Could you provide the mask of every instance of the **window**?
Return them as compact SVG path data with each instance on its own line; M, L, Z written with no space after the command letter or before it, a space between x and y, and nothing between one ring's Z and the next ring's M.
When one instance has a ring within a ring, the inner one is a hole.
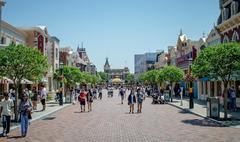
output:
M6 37L1 37L1 44L6 44Z
M229 42L228 36L226 35L225 34L223 41L223 43Z
M223 8L222 14L222 18L224 22L226 20L229 18L229 9L227 8Z
M231 14L232 16L236 14L238 11L238 3L235 1L233 1L231 5Z
M239 36L237 32L236 31L233 33L232 40L232 41L236 41L234 42L239 41Z

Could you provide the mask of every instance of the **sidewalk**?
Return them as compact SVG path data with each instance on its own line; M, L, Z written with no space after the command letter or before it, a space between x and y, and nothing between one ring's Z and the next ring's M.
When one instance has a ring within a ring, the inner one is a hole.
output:
M37 110L34 110L32 114L32 119L29 121L32 122L36 120L40 119L44 117L60 110L72 104L64 104L63 106L59 106L59 104L53 101L50 101L46 103L46 109L45 111L41 111L42 109L42 107L41 103L38 103L37 108ZM11 125L11 131L19 127L20 127L20 123L18 123L12 122ZM2 126L2 123L0 123L0 134L2 130L1 131Z
M168 104L173 106L184 110L188 112L192 113L201 117L210 119L225 126L231 127L240 128L240 112L228 112L228 118L232 118L232 120L223 121L215 120L217 119L208 118L207 115L207 108L206 101L196 100L194 100L194 107L193 109L189 109L189 99L183 99L183 104L182 106L180 105L181 101L180 99L173 99L173 102L168 102ZM220 114L220 118L223 118L224 116L223 108L222 110L221 108Z

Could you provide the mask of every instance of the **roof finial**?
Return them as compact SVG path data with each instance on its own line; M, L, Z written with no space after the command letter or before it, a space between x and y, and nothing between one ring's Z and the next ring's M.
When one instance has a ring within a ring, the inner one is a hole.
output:
M203 38L205 38L205 32L203 32Z
M180 30L180 36L184 35L183 34L182 27Z

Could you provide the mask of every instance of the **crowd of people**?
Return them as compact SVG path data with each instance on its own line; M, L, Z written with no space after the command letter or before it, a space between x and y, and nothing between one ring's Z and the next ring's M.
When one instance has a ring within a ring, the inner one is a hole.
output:
M15 117L20 124L21 128L21 136L24 137L27 135L29 123L29 120L33 118L31 114L33 110L37 110L37 107L38 101L41 101L42 106L42 110L43 112L46 108L46 101L47 93L46 89L44 85L41 85L41 86L38 92L35 86L33 89L34 90L24 89L21 94L19 94L18 98L20 98L20 101L18 105L16 101L18 100L14 89L10 89L9 93L5 93L3 94L4 98L0 102L0 116L2 123L3 129L2 136L8 136L8 135L10 131L11 122L11 118ZM17 116L14 115L18 114L17 115ZM15 108L15 113L14 111Z
M36 86L32 90L24 89L22 94L19 94L21 101L16 108L15 105L17 100L16 93L14 89L10 89L9 93L4 93L4 97L3 100L0 100L0 117L2 121L3 131L2 136L6 136L9 134L11 123L11 119L14 114L14 108L17 109L20 124L21 128L21 133L22 137L26 136L28 131L29 121L32 117L31 114L33 110L37 110L38 103L41 102L42 106L42 111L46 110L46 106L47 92L45 86L41 85L38 91ZM165 99L160 97L163 96L165 89L154 89L150 87L146 87L138 86L128 88L123 86L119 86L121 87L115 88L118 90L121 104L124 105L124 99L126 99L127 104L129 107L129 113L131 114L135 113L135 104L137 108L136 113L142 113L143 103L146 96L152 97L154 103L154 93L157 97L163 100ZM70 96L73 104L76 104L76 102L79 102L81 112L86 112L86 104L87 106L87 111L90 112L93 110L93 102L98 99L102 101L103 95L103 87L98 86L98 87L87 88L79 89L71 89L71 93ZM229 109L232 111L237 111L236 102L236 91L234 87L230 87L228 91ZM183 90L180 87L180 85L176 84L173 89L175 97L179 97ZM112 87L105 87L109 90L113 90Z

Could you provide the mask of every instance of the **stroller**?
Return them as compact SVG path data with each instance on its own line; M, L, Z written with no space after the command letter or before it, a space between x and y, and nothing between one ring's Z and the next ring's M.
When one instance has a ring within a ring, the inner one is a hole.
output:
M154 93L152 96L153 99L152 104L164 104L165 102L164 95L158 93Z

